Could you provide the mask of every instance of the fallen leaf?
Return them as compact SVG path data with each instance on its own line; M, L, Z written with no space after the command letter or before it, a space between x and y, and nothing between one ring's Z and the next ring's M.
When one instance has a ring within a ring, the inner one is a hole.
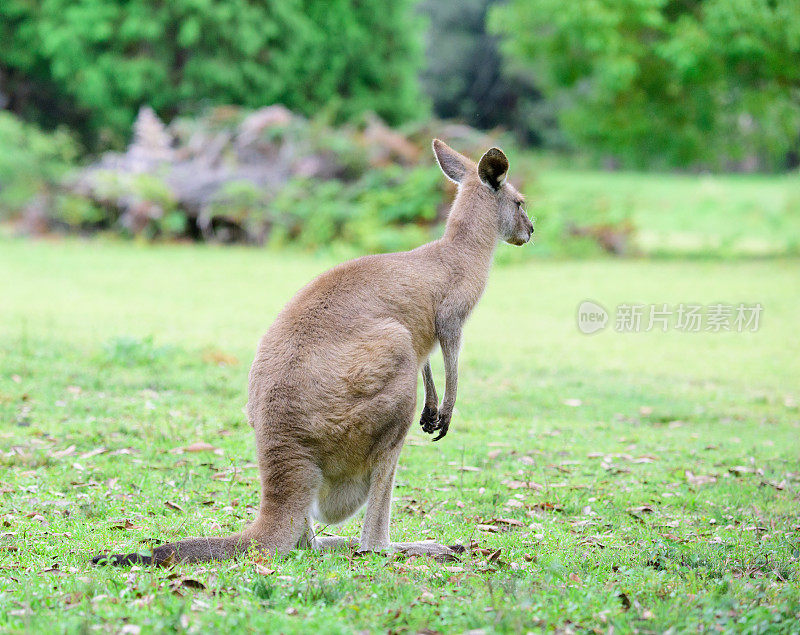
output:
M163 503L166 507L176 511L180 511L182 512L184 511L182 507L171 501L168 500Z
M240 361L234 356L218 349L206 349L202 355L203 362L214 364L220 366L226 366L237 365Z
M256 573L266 576L274 574L277 570L268 568L256 562L255 567Z
M428 591L424 591L419 598L419 602L423 604L436 605L438 604L435 597L432 593Z
M80 455L79 458L84 460L98 455L107 452L107 448L103 447L99 447L89 451L85 452Z
M197 580L190 578L177 578L170 583L170 587L173 592L181 596L180 589L184 588L204 590L206 588L204 584Z
M482 531L490 533L496 533L500 530L496 525L480 524L476 524L476 528Z
M65 601L65 609L69 609L74 607L81 603L85 595L81 592L74 592L66 595L64 599Z
M503 483L508 488L513 490L520 489L533 489L537 491L543 490L545 488L540 484L535 482L529 481L511 480L503 481Z
M72 454L76 451L76 446L73 444L64 449L59 451L55 451L50 454L53 458L62 458L68 456Z
M515 519L499 517L487 522L495 524L502 524L514 526L523 526L524 524L523 522Z
M191 444L180 449L184 452L189 452L193 453L200 452L215 452L218 448L206 442L199 441Z
M570 398L563 400L563 404L570 407L578 407L582 405L582 401L580 399L574 398Z
M126 530L137 530L143 528L140 526L135 524L129 519L122 519L114 522L110 527L111 529Z
M685 475L687 482L691 485L702 485L714 483L718 480L715 476L707 475L695 475L692 471L686 470Z

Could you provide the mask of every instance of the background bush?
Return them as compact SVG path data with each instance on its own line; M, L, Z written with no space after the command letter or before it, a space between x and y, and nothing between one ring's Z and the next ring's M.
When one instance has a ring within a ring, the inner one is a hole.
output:
M800 142L800 14L796 0L513 0L492 10L492 28L504 38L504 50L511 62L529 67L557 115L560 126L575 145L633 167L677 167L698 166L717 169L774 169L796 164Z
M172 0L163 3L146 0L4 0L0 5L0 89L8 107L26 119L49 126L65 122L94 144L119 144L126 137L139 106L147 103L166 119L206 103L235 104L257 107L278 102L306 115L324 110L338 119L347 119L366 111L374 111L393 124L427 112L417 85L421 56L419 19L412 11L413 0L396 0L389 3L378 0L332 0L322 3L311 0Z
M62 177L76 159L78 154L78 146L72 137L63 129L48 135L35 126L24 122L7 112L0 111L0 220L25 208L39 195L44 195L57 185Z

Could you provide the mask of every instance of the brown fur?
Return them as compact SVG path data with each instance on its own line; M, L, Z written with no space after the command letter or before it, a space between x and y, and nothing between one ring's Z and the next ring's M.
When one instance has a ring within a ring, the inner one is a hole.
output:
M291 299L261 340L249 375L248 418L255 431L261 482L261 499L257 519L240 534L226 538L200 538L159 546L151 557L134 554L111 556L112 563L192 561L227 558L252 547L281 553L302 545L322 548L342 543L340 539L315 537L312 520L337 524L367 503L360 549L407 549L424 553L445 553L448 548L429 542L390 544L388 532L391 497L396 462L415 413L417 376L422 367L427 401L421 422L425 431L444 436L449 426L456 395L458 350L463 323L483 293L498 239L521 245L529 240L533 230L516 190L503 182L509 164L500 150L491 149L478 166L436 139L433 150L445 174L460 183L442 238L408 252L363 257L335 267L309 283ZM446 367L446 388L442 405L438 408L428 358L437 342L441 345Z

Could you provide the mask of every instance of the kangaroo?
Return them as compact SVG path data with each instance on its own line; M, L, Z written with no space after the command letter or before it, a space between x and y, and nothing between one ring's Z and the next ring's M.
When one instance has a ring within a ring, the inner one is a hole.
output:
M483 293L499 240L521 246L530 240L535 229L523 208L523 196L505 180L510 163L499 148L488 149L477 165L436 138L432 148L443 173L458 186L442 238L407 252L367 256L334 267L305 286L289 301L259 343L249 377L248 421L254 427L261 484L260 506L255 521L238 534L226 537L197 538L156 546L152 555L124 554L97 556L92 562L122 565L204 561L231 558L252 548L281 554L298 547L325 549L345 544L343 537L314 535L313 521L337 525L367 505L358 549L403 551L425 555L452 554L448 547L432 541L392 543L389 537L390 511L395 470L402 445L415 416L417 376L421 368L426 397L419 424L438 441L448 433L456 400L458 359L463 324ZM438 341L445 364L445 392L440 406L428 358Z

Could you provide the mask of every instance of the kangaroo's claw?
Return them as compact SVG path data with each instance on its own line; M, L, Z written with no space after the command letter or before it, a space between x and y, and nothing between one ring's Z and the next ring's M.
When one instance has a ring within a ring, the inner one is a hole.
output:
M436 407L432 408L426 405L423 409L420 420L420 424L424 432L432 435L438 428L437 424L439 419Z

